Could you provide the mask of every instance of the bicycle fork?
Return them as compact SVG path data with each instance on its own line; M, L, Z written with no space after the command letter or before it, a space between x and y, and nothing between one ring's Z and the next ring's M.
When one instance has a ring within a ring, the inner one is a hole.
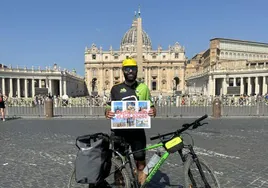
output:
M134 180L130 182L134 183L134 188L139 188L140 185L139 184L137 178L138 180L138 169L135 175L134 171L133 173L133 169L134 169L132 164L130 156L129 155L127 160L129 161L129 165L131 173L132 178L134 178Z

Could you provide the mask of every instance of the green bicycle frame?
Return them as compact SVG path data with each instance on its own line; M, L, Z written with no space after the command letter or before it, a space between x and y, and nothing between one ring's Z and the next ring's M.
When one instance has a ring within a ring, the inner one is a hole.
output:
M144 184L143 185L142 184L140 188L145 188L145 187L151 180L156 173L159 169L161 166L166 160L169 156L170 154L166 151L161 157L159 161L158 162L149 173L146 179ZM163 147L163 143L158 143L160 144L156 144L145 148L144 150L146 151L161 147Z

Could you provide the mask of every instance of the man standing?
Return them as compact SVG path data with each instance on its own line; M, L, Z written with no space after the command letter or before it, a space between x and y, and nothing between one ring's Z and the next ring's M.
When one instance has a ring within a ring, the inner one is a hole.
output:
M122 65L122 69L124 76L125 80L121 83L114 85L111 90L111 101L120 101L128 98L128 100L134 100L135 97L139 100L145 100L150 101L150 109L147 115L155 117L156 115L156 110L152 102L149 89L146 84L137 82L136 80L138 71L137 63L133 58L128 58L123 61ZM114 135L122 137L130 144L132 151L135 151L146 148L146 137L144 129L118 129L114 130L113 129ZM137 152L134 156L136 163L138 174L139 183L143 184L147 176L142 172L146 164L145 157L145 152ZM114 117L114 112L111 112L111 106L107 105L105 112L106 119L110 119ZM120 151L120 148L117 149Z

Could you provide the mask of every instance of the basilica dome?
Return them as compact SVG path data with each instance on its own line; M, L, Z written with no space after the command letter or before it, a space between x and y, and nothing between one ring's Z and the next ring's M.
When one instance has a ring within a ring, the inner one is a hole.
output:
M137 26L136 21L133 21L132 27L125 33L121 41L121 48L122 50L131 51L135 51L137 42ZM143 48L147 50L151 50L152 48L151 40L150 39L147 33L143 30L142 33L143 44Z

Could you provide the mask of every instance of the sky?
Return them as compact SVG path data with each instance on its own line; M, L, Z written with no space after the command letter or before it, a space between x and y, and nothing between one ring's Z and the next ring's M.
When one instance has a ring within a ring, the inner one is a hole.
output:
M24 67L40 66L44 69L47 65L52 67L54 63L63 68L70 70L75 69L79 75L84 76L84 51L86 46L90 47L93 43L107 51L112 44L114 49L119 49L121 40L124 34L131 26L135 11L137 11L140 5L143 28L150 37L154 50L160 44L164 50L176 42L185 47L187 57L190 58L196 54L209 48L209 41L213 38L225 38L254 41L268 43L268 13L267 9L268 5L268 0L224 0L220 1L210 0L135 0L99 0L95 1L91 0L48 0L44 1L38 0L1 0L0 5L0 64Z

